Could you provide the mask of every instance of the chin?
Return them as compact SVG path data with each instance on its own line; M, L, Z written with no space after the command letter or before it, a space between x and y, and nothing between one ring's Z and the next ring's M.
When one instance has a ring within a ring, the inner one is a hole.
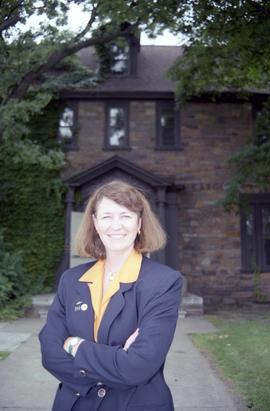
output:
M115 251L120 252L120 251L124 252L129 249L132 249L134 246L134 244L111 244L106 247L109 251Z

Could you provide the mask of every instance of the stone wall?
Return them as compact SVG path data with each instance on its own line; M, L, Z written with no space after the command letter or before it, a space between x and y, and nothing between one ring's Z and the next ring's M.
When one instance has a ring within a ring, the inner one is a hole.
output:
M228 158L246 141L251 131L251 107L243 104L223 103L188 103L181 111L181 138L183 149L176 151L156 151L155 146L155 101L131 101L130 106L130 150L113 151L103 150L104 142L105 110L103 101L82 101L79 105L79 132L78 139L79 151L68 152L68 164L64 173L65 178L96 165L116 154L153 173L174 177L176 183L184 184L186 188L178 194L179 214L179 251L181 264L180 269L186 276L189 290L203 296L206 304L223 303L232 303L248 299L252 296L252 275L241 273L240 230L240 221L239 216L225 213L217 203L223 197L225 184L231 174L227 162ZM270 286L270 276L265 274L263 280L267 290Z

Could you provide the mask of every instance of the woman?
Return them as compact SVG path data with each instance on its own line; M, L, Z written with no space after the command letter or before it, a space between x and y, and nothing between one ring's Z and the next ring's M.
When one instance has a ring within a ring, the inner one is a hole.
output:
M143 194L136 188L121 181L113 181L98 188L90 198L77 237L77 248L79 255L96 257L97 261L83 264L68 270L61 277L57 294L48 314L47 322L40 333L43 366L60 381L52 411L151 411L170 411L174 409L170 391L164 380L163 371L165 359L174 335L179 307L182 281L179 273L144 256L164 246L166 237Z

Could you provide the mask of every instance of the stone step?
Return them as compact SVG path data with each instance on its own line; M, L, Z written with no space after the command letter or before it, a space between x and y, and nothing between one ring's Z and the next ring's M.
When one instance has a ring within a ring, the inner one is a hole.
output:
M32 306L28 313L29 316L32 317L46 318L48 310L53 301L55 295L56 294L53 293L49 294L44 294L36 295L32 297Z
M179 314L181 315L181 312L186 312L186 315L203 315L204 313L204 305L203 298L197 295L191 293L187 293L183 296Z
M193 294L188 293L183 297L179 312L179 317L183 317L193 315L201 315L204 313L204 309L203 298ZM32 307L27 315L34 317L46 318L47 314L49 308L52 303L55 294L51 293L52 294L47 294L37 295L32 297Z

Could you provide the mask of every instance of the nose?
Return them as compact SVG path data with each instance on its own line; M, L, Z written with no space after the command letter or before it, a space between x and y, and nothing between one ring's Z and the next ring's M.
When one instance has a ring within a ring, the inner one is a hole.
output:
M112 229L117 230L121 228L121 221L119 217L114 217L112 221L111 228L114 228Z

